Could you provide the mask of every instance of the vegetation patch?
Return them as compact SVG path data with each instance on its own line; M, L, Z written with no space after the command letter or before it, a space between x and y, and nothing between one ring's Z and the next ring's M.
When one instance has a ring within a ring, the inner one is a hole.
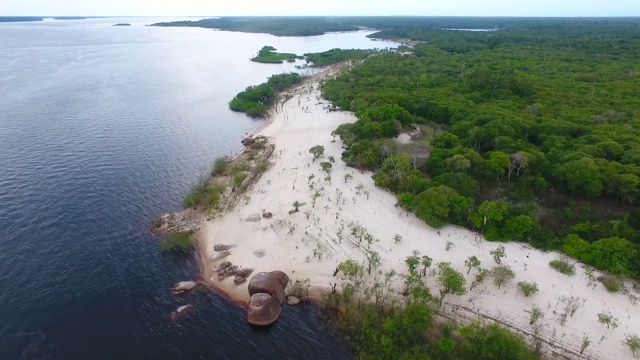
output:
M189 234L179 232L171 235L167 238L161 240L160 242L161 248L163 252L179 252L177 253L187 252L195 247L195 242Z
M549 264L552 268L559 272L568 276L573 276L575 273L575 266L564 259L554 259L556 260L552 260Z
M249 86L243 91L237 94L231 101L229 105L231 110L245 113L251 117L264 117L271 105L275 104L278 98L277 93L299 83L303 80L302 76L296 73L284 73L271 76L266 83L255 86Z
M292 53L280 53L276 52L277 49L271 46L265 46L260 49L257 55L250 60L252 61L262 63L282 63L287 60L295 60L297 57L297 55Z
M307 62L311 62L315 66L325 66L338 63L349 60L362 60L376 51L372 50L348 49L349 50L341 49L333 49L328 51L317 53L305 53Z

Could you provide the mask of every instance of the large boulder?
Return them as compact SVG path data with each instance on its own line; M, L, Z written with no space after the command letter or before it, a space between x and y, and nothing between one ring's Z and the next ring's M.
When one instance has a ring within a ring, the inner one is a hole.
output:
M260 272L253 276L250 281L248 287L248 291L250 296L260 293L265 293L270 295L276 300L278 304L282 304L284 297L284 288L279 278L275 274L267 272Z
M269 326L276 322L281 313L281 307L279 302L267 293L256 293L251 296L249 303L249 307L247 317L249 324L255 326Z
M281 271L277 270L273 271L271 271L271 274L274 274L278 279L282 285L283 289L286 288L287 284L288 284L289 278L287 274Z

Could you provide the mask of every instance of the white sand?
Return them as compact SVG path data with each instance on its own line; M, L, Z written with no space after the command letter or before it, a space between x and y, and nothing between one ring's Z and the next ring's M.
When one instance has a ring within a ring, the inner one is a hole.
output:
M341 283L341 276L332 277L337 264L348 259L365 262L365 252L350 242L349 223L356 222L379 240L370 247L382 256L382 272L394 269L401 274L406 272L405 258L415 250L434 259L434 268L438 262L450 262L453 267L466 274L465 259L474 254L481 260L483 268L491 269L496 265L489 252L500 244L485 241L478 235L468 230L452 226L441 229L441 235L414 216L394 207L396 200L392 194L375 187L370 173L361 173L344 165L341 159L341 141L332 142L331 131L341 124L356 120L350 112L327 112L328 103L320 98L316 83L311 82L306 84L272 116L271 122L256 134L272 137L276 145L273 166L248 193L249 199L240 201L236 209L219 218L206 222L202 230L208 257L213 253L213 244L238 244L227 259L235 264L261 271L282 270L294 280L309 278L313 287L327 289L330 283ZM557 254L538 251L525 244L507 242L505 246L507 257L501 262L516 271L515 280L498 290L489 277L483 284L461 297L447 295L443 312L464 323L477 318L494 319L525 334L531 334L535 330L529 324L529 310L536 304L544 314L541 324L544 351L549 355L554 351L569 358L632 359L631 351L622 343L625 333L640 334L640 303L635 307L625 294L609 294L600 283L591 288L580 264L576 265L576 275L569 277L557 272L547 265ZM247 285L235 286L231 277L219 283L214 275L212 282L237 300L248 300ZM564 297L579 297L580 308L561 325L559 319L567 302L561 302ZM540 291L528 298L516 290L517 281L536 281ZM337 159L331 172L331 185L326 183L318 162L327 160L329 155ZM620 324L615 330L597 322L597 314L609 310ZM322 196L312 208L312 194L316 192L308 187L308 177L313 174L316 189L324 186ZM308 149L315 145L324 145L325 157L314 163ZM254 223L244 221L249 215L270 211L275 217ZM434 295L438 294L436 279L431 275L425 278ZM296 200L306 203L298 213L288 214ZM583 354L579 355L584 334L592 341ZM391 280L395 289L401 289L403 280L399 275ZM342 223L345 239L340 242L337 235ZM267 254L260 259L253 252L260 248ZM476 269L466 276L468 285L473 281ZM392 240L396 233L404 238L398 245ZM343 177L347 172L354 177L345 184ZM320 260L312 254L318 248L323 254ZM359 195L355 187L359 184L365 185ZM449 251L444 250L448 241L454 243ZM338 188L343 194L338 201ZM296 227L288 234L291 225Z

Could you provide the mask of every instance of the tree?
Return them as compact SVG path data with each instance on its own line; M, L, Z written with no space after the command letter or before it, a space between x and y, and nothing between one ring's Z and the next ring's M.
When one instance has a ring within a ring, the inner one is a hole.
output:
M598 167L592 158L584 157L583 158L565 163L561 168L562 175L566 181L567 187L573 194L580 194L592 197L596 197L600 195L603 188Z
M500 151L495 151L490 154L488 164L489 168L496 172L496 180L498 180L500 175L504 175L505 171L510 167L511 163L508 155Z
M495 249L491 251L490 252L490 253L493 257L495 262L499 264L501 263L501 259L506 256L505 248L502 244Z
M475 267L475 268L479 268L481 264L481 261L474 255L475 256L470 256L464 261L466 267L467 265L468 269L467 274L469 274L470 270Z
M370 276L372 268L373 270L377 269L382 263L381 258L378 252L374 251L368 251L367 254L368 269L368 273Z
M517 283L518 289L524 293L525 297L527 297L531 295L536 293L539 290L536 282L530 282L522 281Z
M488 240L498 240L500 236L498 229L501 227L505 217L508 213L509 207L507 203L499 201L484 201L478 207L475 213L472 214L470 218L473 224L478 228L482 228L485 236Z
M494 279L494 283L499 289L504 285L515 277L514 272L509 266L505 265L503 266L499 266L495 267L492 271L492 275Z
M614 274L629 274L630 270L631 262L635 259L638 254L637 247L628 240L623 238L613 237L599 240L590 245L588 259L591 264L595 266L609 271Z
M294 201L292 205L294 208L294 212L298 212L299 211L299 207L303 206L305 204L297 200L295 201Z
M640 337L637 335L627 334L626 333L624 342L622 343L628 346L635 358L637 350L640 350Z
M460 296L466 294L466 281L463 275L459 272L452 268L448 262L442 262L438 264L439 271L438 282L440 286L440 293L439 304L442 305L443 300L446 294L452 294Z
M614 317L613 316L610 312L604 312L597 314L598 320L598 322L602 324L607 325L607 328L614 328L614 329L618 327L618 319Z
M324 154L325 149L324 146L318 145L316 145L309 149L309 153L313 154L314 157L313 160L314 161L323 156Z
M428 189L415 196L412 203L412 208L415 212L417 217L423 220L429 225L436 228L442 227L455 215L467 209L457 208L458 200L462 200L464 204L468 204L467 198L461 197L455 190L443 185L439 185Z
M580 354L583 354L584 350L591 344L591 342L588 336L585 334L583 337L582 341L581 346Z
M501 238L505 239L514 240L524 240L527 234L532 231L534 226L535 222L533 218L527 215L519 215L505 221L505 224L501 231Z
M353 176L350 174L348 173L344 175L344 182L347 183L349 179L350 180L353 179Z
M332 168L332 164L329 162L321 162L320 165L323 171L324 171L328 174L329 174Z
M421 259L420 264L423 266L422 273L423 276L426 275L426 269L430 267L432 263L433 259L428 256L424 255Z

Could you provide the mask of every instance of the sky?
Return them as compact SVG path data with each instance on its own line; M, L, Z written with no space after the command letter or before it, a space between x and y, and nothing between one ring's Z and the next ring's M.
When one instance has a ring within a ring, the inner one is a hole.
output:
M0 16L25 16L29 15L46 16L188 16L277 15L353 15L358 16L381 15L469 16L640 16L640 0L322 0L318 1L306 0L0 0Z

